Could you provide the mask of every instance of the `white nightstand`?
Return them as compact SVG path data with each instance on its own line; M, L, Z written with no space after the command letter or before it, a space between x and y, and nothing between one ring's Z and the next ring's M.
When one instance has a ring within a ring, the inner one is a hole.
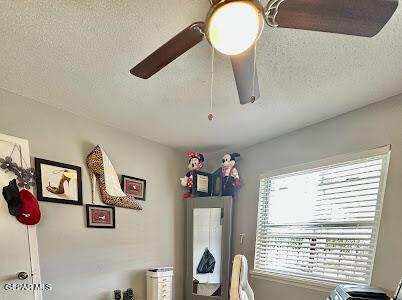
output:
M173 268L168 267L166 268L160 268L148 270L146 274L147 278L147 300L169 300L173 299L172 294L173 290L172 289L173 284L172 280L173 274Z

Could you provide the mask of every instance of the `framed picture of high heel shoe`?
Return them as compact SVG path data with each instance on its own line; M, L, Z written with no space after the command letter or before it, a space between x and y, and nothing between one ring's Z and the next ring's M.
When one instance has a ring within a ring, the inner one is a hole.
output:
M115 228L115 207L111 206L97 205L90 204L86 204L86 211L87 227L91 228Z
M123 175L122 176L122 180L121 185L123 192L130 196L134 197L135 199L145 201L146 184L146 180L134 177Z
M37 197L39 201L43 201L66 204L78 205L82 205L83 202L82 197L82 186L81 167L43 159L39 158L35 158L35 167L37 174Z

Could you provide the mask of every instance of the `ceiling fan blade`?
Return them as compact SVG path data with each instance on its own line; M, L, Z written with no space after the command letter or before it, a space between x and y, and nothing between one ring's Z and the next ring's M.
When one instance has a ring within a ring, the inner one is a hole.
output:
M251 97L254 96L255 97L254 101L258 99L260 96L259 86L258 82L257 69L254 70L254 60L255 52L254 45L244 52L238 55L230 56L231 61L238 92L241 105L251 102ZM255 70L254 85L254 92L253 89L253 74Z
M203 40L205 36L203 32L204 22L195 22L179 33L130 70L130 73L135 76L145 79L149 78L184 53L196 45Z
M284 0L279 6L277 15L275 20L280 27L326 32L336 33L359 36L371 37L377 34L381 30L391 17L397 8L398 4L398 0ZM274 9L271 13L275 13Z

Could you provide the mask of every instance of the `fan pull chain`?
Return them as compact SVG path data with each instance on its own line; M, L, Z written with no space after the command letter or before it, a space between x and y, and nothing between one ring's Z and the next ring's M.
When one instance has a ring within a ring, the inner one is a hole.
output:
M211 74L210 91L210 111L208 115L208 119L211 121L213 120L214 116L212 112L213 106L213 93L214 75L214 57L215 51L213 47L211 47L212 49L211 70Z
M255 41L254 46L254 54L253 71L252 89L252 91L251 95L252 95L250 99L251 103L254 103L256 99L255 94L255 86L256 68L256 51L257 41Z

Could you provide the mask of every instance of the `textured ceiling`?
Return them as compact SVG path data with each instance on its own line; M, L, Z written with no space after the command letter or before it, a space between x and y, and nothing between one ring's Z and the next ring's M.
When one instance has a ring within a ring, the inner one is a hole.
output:
M176 148L210 151L249 145L372 103L402 92L402 20L401 5L386 27L373 39L295 30L265 28L257 49L257 62L262 97L254 104L240 106L230 64L226 57L218 55L215 66L214 110L215 120L208 122L211 49L206 41L198 45L149 80L138 79L129 74L129 69L176 33L194 21L203 20L209 6L209 0L129 1L44 0L40 1L4 0L0 2L0 87L21 95L64 109Z

